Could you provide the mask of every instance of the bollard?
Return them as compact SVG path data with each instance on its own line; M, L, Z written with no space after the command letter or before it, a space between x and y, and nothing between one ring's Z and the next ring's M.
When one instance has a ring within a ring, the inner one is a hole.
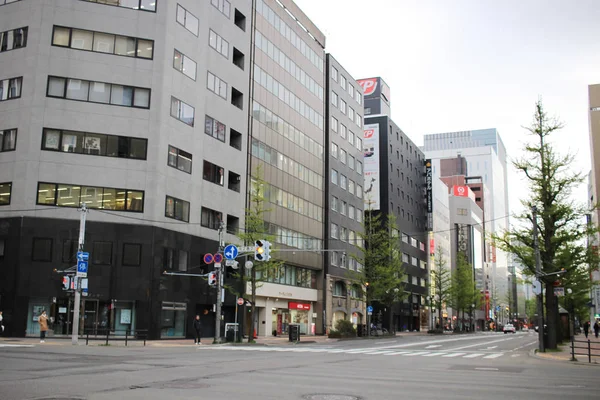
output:
M89 339L89 329L86 335L86 346L88 345Z
M128 334L128 329L126 329L125 332L125 345L127 348Z
M575 355L574 338L572 335L571 340L571 344L572 356L571 361L576 361Z
M591 363L591 343L589 338L588 340L588 353L589 363Z

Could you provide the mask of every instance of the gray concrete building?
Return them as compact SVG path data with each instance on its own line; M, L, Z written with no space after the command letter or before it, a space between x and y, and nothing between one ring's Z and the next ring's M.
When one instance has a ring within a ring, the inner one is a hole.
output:
M327 150L326 169L330 173L325 185L325 195L326 201L325 222L328 232L325 241L325 287L324 294L326 327L330 329L335 328L336 321L343 319L352 321L354 325L360 326L366 323L366 315L363 290L359 279L362 272L362 266L355 257L361 257L363 244L361 235L363 230L362 222L364 205L362 196L363 174L362 124L363 96L363 89L330 53L326 55L326 126L325 133Z
M76 0L0 1L1 48L0 53L0 131L3 140L0 155L0 240L3 249L0 259L0 299L11 335L37 334L35 320L41 309L49 310L55 335L70 333L73 303L70 293L61 290L61 275L52 271L72 267L77 246L80 203L90 208L84 249L90 253L89 292L83 303L82 331L148 329L151 338L186 337L193 314L201 314L206 335L211 335L214 324L213 306L216 296L200 278L163 276L163 271L202 273L214 268L202 261L204 254L217 252L219 227L222 221L225 242L235 242L238 229L244 225L248 131L252 1L248 0L174 1L154 0L104 1ZM226 296L225 317L233 320L233 298Z

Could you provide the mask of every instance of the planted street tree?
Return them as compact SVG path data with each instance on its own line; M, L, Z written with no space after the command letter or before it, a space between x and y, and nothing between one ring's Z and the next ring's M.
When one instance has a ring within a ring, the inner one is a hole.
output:
M501 248L517 256L525 268L525 273L536 276L536 266L534 252L532 209L536 206L538 214L538 238L541 267L540 281L546 286L545 300L546 308L547 339L546 348L557 349L558 325L558 302L553 290L555 282L560 281L563 285L579 267L590 262L585 240L595 230L586 223L585 215L590 211L584 206L572 200L571 195L574 188L584 182L584 176L578 172L574 172L571 168L575 156L569 153L562 155L557 151L550 138L564 126L560 122L547 116L540 100L535 105L534 119L532 125L526 129L533 140L524 147L525 155L512 163L526 178L529 188L527 197L520 201L526 210L514 218L519 222L503 235L495 237Z
M458 314L462 314L461 320L464 328L465 314L472 313L473 303L476 307L480 303L479 294L475 287L473 268L462 251L458 251L456 259L456 268L451 278L448 303L453 309L457 310Z
M447 262L443 255L442 247L438 247L435 257L435 264L432 272L431 289L432 303L438 312L438 320L442 329L443 329L442 321L443 319L443 309L450 300L451 294L451 285L452 283L450 270L447 266Z

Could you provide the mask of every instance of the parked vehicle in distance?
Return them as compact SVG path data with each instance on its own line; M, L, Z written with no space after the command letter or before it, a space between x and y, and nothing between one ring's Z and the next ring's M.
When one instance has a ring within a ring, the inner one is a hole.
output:
M503 329L504 334L506 334L510 332L512 333L516 333L516 331L515 327L511 324L506 324Z

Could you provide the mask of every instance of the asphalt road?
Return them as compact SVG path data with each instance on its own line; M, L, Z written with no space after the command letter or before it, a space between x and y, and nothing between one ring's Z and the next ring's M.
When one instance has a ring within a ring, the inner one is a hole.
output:
M351 400L355 398L373 400L406 398L415 399L597 399L600 388L600 368L539 360L529 356L529 350L537 345L534 333L522 333L507 335L490 333L474 335L401 337L397 338L270 346L214 346L116 347L53 345L37 345L33 347L0 347L0 400L40 399L90 399L94 400L139 399L242 399L247 400L262 399Z

